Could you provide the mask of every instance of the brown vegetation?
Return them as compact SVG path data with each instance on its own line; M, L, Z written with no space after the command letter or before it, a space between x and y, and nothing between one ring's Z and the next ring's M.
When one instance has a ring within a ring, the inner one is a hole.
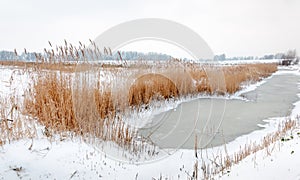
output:
M223 71L224 73L226 85L226 91L231 94L236 92L236 91L240 90L241 86L241 83L246 82L255 82L259 81L263 78L265 78L269 76L273 73L277 71L277 65L275 64L250 64L246 65L241 65L230 67L225 67Z
M153 99L157 99L161 98L166 99L178 97L179 93L177 88L175 84L171 80L164 76L159 74L154 74L150 73L152 74L147 74L140 77L136 80L134 84L130 87L129 94L129 105L134 106L144 104L149 104L150 100Z
M60 132L70 131L87 138L84 140L92 141L96 138L109 141L113 141L125 148L130 148L133 142L132 141L135 130L127 126L119 119L115 118L114 109L111 97L111 93L107 92L102 93L98 90L87 85L82 86L80 82L74 82L70 74L58 74L55 72L41 72L38 76L32 79L33 83L33 86L29 88L25 96L24 105L26 113L33 117L38 119L49 131Z
M242 83L250 81L254 82L266 77L277 70L277 64L254 64L230 66L222 66L197 63L188 63L178 60L173 60L151 64L145 62L130 65L122 59L121 54L117 64L106 64L93 61L88 61L101 58L101 53L92 41L92 48L87 48L80 43L79 48L65 42L65 46L60 46L55 49L45 49L46 56L36 55L37 62L7 61L2 61L2 65L22 67L29 70L28 72L32 78L31 82L25 94L24 101L24 113L36 119L48 129L58 132L74 132L79 135L113 141L122 146L126 146L131 148L136 131L127 125L122 121L122 112L150 104L152 101L163 100L191 95L202 94L214 94L221 95L234 93L240 89ZM110 73L108 81L102 81L99 71L104 71ZM111 50L104 48L104 54L111 54Z
M30 89L31 94L27 94L25 101L25 110L30 114L38 118L41 123L48 127L54 128L58 128L62 130L72 130L78 127L77 123L74 118L73 101L71 88L70 81L69 82L70 77L60 77L55 73L45 73L40 76L36 79L34 81L33 89Z
M192 67L190 70L191 77L197 82L196 88L198 93L205 92L211 94L215 93L222 94L229 93L227 94L232 94L240 90L242 83L249 82L256 82L264 78L269 76L273 73L277 71L277 64L242 64L240 65L227 66L219 67L206 66L200 67Z
M24 118L26 117L20 117L22 116L20 113L19 108L20 106L13 97L7 98L0 97L0 146L15 140L18 140L24 138L32 138L36 136L36 131L35 126L32 121L25 121Z

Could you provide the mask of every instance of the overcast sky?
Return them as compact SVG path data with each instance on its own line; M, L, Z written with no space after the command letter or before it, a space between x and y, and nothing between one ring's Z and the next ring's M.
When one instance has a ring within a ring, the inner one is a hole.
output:
M26 48L31 51L41 51L44 47L48 47L48 40L55 44L62 44L64 39L74 43L81 41L88 43L89 38L94 39L104 31L113 26L126 21L141 18L162 18L172 20L187 26L197 32L209 45L216 54L226 53L229 56L252 55L256 55L260 56L268 53L283 52L289 49L296 49L300 52L300 0L187 0L183 1L175 0L153 0L149 1L133 0L68 0L65 1L59 0L44 1L42 0L0 0L0 50L9 50Z

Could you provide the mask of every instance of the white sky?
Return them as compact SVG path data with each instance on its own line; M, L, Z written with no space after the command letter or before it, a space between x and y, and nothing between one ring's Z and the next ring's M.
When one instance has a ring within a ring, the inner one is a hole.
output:
M175 0L153 0L149 1L133 0L68 0L64 1L60 0L26 0L0 0L0 50L12 50L16 48L19 50L26 48L31 51L41 51L45 47L49 47L48 40L55 44L62 44L64 39L74 43L81 41L87 43L89 38L93 39L104 31L113 26L126 21L141 18L162 18L172 20L187 26L198 33L209 45L216 54L225 53L229 56L252 55L256 55L260 56L267 53L284 52L289 49L296 49L300 52L300 0L187 0L183 1ZM147 48L150 52L152 48Z

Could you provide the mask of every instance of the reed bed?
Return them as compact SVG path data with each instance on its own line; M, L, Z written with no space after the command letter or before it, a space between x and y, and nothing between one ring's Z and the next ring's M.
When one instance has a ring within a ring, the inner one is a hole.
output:
M224 71L225 80L226 84L226 91L230 94L232 94L236 92L241 89L241 84L247 82L255 82L259 81L263 78L265 78L269 76L273 73L277 71L277 65L275 64L249 64L245 65L241 65L230 67L224 67L223 71Z
M72 132L83 137L85 141L93 141L97 138L106 141L112 141L125 148L129 148L133 144L132 140L134 135L136 134L135 130L130 128L124 124L121 120L116 118L113 113L114 109L111 98L108 92L102 93L95 88L88 85L82 85L81 83L74 81L71 74L63 74L49 71L51 72L40 72L39 75L32 79L33 85L26 92L24 102L24 112L32 117L37 118L41 124L45 126L48 131L53 131L49 134L64 132Z
M192 79L196 81L196 89L197 93L202 93L204 92L209 94L213 94L215 93L223 95L226 94L232 94L238 91L242 88L243 83L253 83L258 81L269 76L273 73L277 71L277 64L240 64L242 65L225 66L221 67L217 66L216 67L206 66L194 67L189 66Z
M188 63L175 59L165 62L160 62L149 64L145 61L134 64L130 64L123 59L120 52L115 64L106 64L96 60L105 55L113 56L110 48L105 48L102 53L92 40L91 46L87 47L81 44L77 47L65 41L65 45L54 48L49 41L50 49L45 49L44 55L36 54L36 62L2 62L2 65L23 67L31 70L27 71L32 78L24 97L23 110L24 114L36 119L49 130L59 133L62 132L72 132L93 141L97 138L106 141L112 141L116 143L120 146L129 149L139 149L135 140L138 135L138 131L124 122L122 118L126 112L137 109L144 108L148 108L152 101L163 101L191 95L204 94L215 94L219 95L232 94L241 89L242 83L249 82L255 82L270 75L277 70L277 64L260 64L238 65L232 67L212 65L197 63ZM103 76L103 72L110 75L107 77Z

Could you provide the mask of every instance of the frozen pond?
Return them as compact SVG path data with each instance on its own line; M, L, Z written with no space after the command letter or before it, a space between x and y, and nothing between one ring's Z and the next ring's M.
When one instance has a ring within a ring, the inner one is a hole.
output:
M260 128L257 124L264 124L263 120L274 117L283 117L289 115L294 103L298 100L297 93L300 93L297 83L299 83L299 76L289 73L281 73L274 75L263 84L253 91L241 95L249 100L247 101L240 99L203 98L198 99L180 104L177 108L154 116L152 125L140 130L143 135L162 148L174 149L181 148L194 148L196 134L197 136L198 147L210 147L220 145L233 140L241 135L249 133Z

